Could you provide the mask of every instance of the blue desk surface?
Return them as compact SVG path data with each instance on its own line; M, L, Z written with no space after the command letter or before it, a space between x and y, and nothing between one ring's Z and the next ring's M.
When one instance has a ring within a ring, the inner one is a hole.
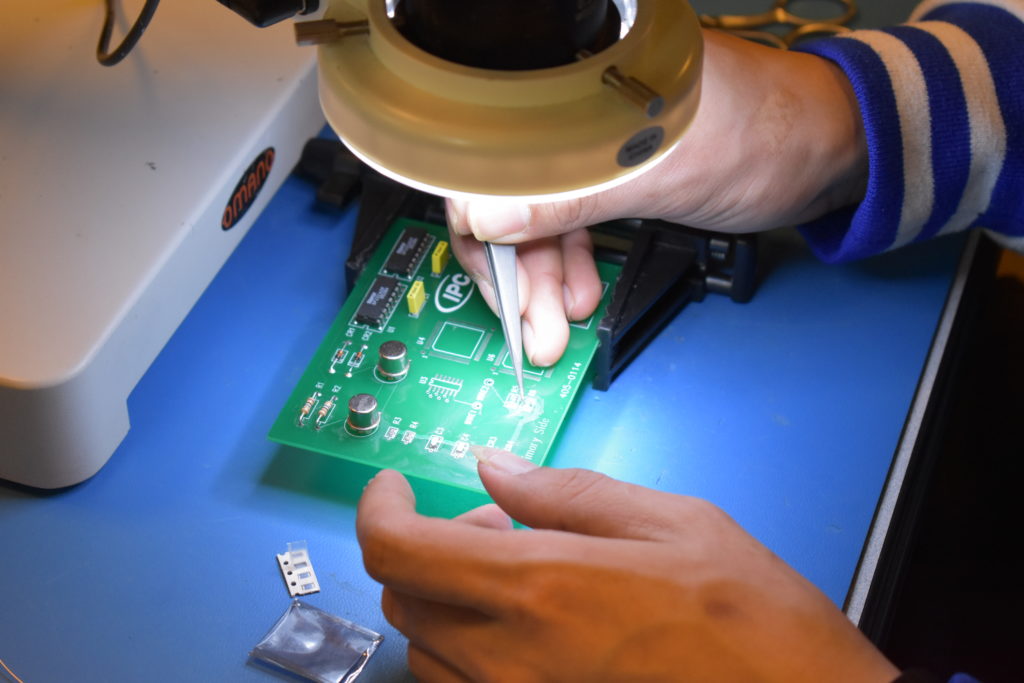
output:
M323 588L307 602L382 632L387 638L365 673L368 680L405 680L404 642L379 613L379 587L365 575L353 531L354 506L364 482L336 459L277 446L264 437L344 298L343 267L354 218L316 210L311 187L292 177L286 183L128 399L133 428L105 468L91 480L68 490L45 495L0 483L0 657L26 681L273 680L271 675L247 662L247 654L290 602L273 557L290 541L305 539ZM583 391L551 465L589 467L634 483L711 499L840 604L844 601L954 273L963 240L948 239L853 266L829 267L815 261L793 232L781 232L763 240L766 276L753 302L739 306L717 295L688 307L606 392ZM864 26L904 17L912 2L870 4L861 14Z
M306 539L324 590L307 601L387 634L367 673L370 681L405 678L403 640L380 616L378 586L365 575L353 531L354 505L364 481L350 478L336 459L273 445L264 435L344 298L343 266L354 215L337 216L315 209L312 188L291 177L140 382L129 401L133 427L104 470L79 486L47 496L0 484L0 601L0 656L28 682L64 680L268 680L268 673L246 663L248 651L283 612L289 600L273 556L289 541ZM841 604L846 594L960 254L961 240L947 240L843 268L816 263L794 233L777 233L764 241L767 275L753 302L741 306L716 295L688 307L605 393L584 390L552 464L593 468L634 483L711 499Z

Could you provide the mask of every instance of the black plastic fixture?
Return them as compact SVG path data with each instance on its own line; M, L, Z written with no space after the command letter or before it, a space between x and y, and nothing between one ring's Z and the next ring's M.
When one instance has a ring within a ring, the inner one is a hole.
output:
M619 13L612 0L399 0L393 21L405 38L422 49L446 60L469 66L501 70L521 70L553 67L573 62L580 51L598 52L617 41L621 22Z
M234 11L256 26L260 28L269 26L298 14L307 14L317 10L320 4L319 0L217 0L222 4Z

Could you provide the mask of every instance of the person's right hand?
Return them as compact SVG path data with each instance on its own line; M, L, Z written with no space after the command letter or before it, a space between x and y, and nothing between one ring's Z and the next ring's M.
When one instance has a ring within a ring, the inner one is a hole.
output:
M400 473L384 470L369 482L358 505L357 532L367 572L383 584L382 609L389 622L407 636L409 669L421 681L759 681L765 683L889 683L899 672L822 593L712 503L617 481L591 471L540 468L505 451L476 447L481 480L494 501L450 521L418 515L413 491ZM511 518L533 529L513 529Z
M494 299L480 240L520 244L520 299L524 317L524 347L533 365L551 365L562 355L568 339L568 320L589 317L600 300L600 286L591 256L587 225L622 217L659 218L700 228L730 232L750 232L807 221L862 199L867 173L867 153L859 111L851 86L837 65L815 56L770 48L714 31L704 31L705 49L701 102L695 119L676 149L650 171L622 185L591 196L547 204L448 201L448 219L454 253L494 309Z

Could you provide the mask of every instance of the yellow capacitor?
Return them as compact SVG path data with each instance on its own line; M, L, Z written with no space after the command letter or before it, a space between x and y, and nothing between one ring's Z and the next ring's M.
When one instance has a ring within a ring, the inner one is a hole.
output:
M441 240L436 245L432 253L431 259L432 273L435 275L440 275L446 267L450 257L449 242Z
M407 301L409 313L414 316L419 314L425 304L426 298L425 289L422 280L417 280L411 286L407 294ZM435 254L436 257L436 249Z

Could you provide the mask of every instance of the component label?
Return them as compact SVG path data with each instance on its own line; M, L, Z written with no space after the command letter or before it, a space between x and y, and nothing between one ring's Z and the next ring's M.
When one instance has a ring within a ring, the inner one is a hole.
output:
M659 126L653 126L644 129L635 134L621 146L617 156L617 163L623 167L630 167L638 165L649 159L660 148L664 138L664 129Z

